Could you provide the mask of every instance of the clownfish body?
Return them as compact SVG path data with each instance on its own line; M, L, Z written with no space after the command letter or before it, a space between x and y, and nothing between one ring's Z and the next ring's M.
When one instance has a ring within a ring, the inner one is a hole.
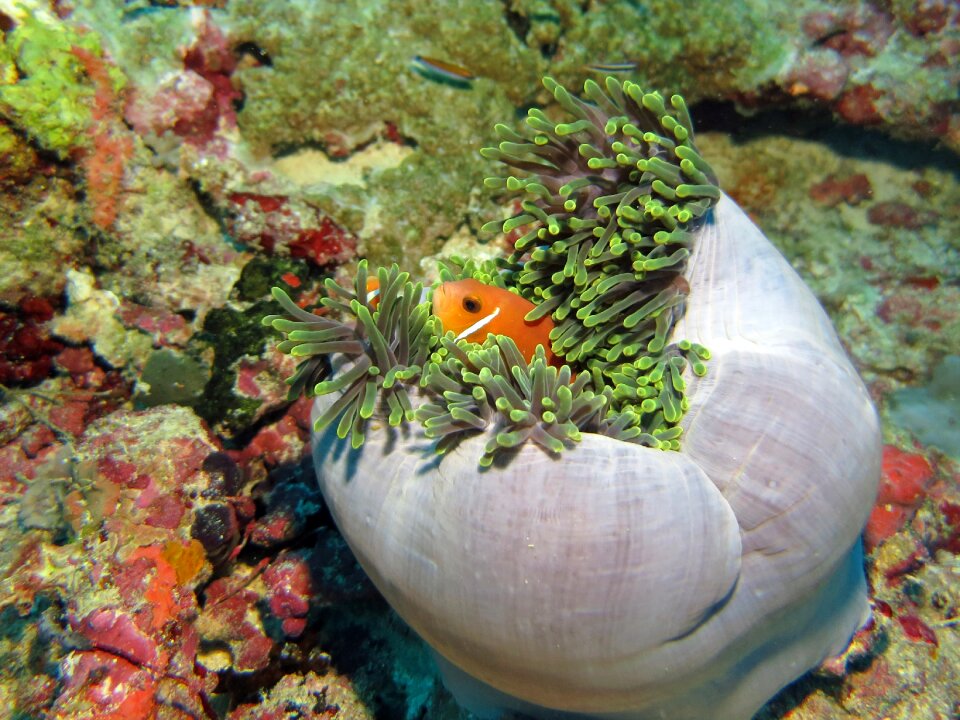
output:
M457 338L479 343L484 341L488 334L509 336L516 344L519 351L529 363L538 345L543 345L549 362L553 365L556 361L551 349L549 334L555 325L548 316L532 321L524 320L525 315L536 307L532 302L505 289L485 284L473 279L444 282L434 290L432 299L433 313L441 322L444 332L453 331Z
M367 301L371 309L376 310L379 305L380 288L379 281L376 277L368 277L366 283Z

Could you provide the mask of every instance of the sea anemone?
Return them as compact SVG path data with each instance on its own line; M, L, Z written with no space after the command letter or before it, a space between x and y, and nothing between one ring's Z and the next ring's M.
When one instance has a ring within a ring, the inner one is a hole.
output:
M399 269L380 270L378 305L368 297L365 265L350 292L328 282L327 309L343 311L345 322L315 318L278 294L289 316L267 320L289 336L280 348L307 358L292 385L316 393L314 459L320 486L336 523L365 570L393 607L434 650L445 681L459 701L487 718L514 710L543 718L570 716L635 720L746 720L780 688L843 647L868 614L859 535L876 493L880 455L879 425L870 399L819 304L790 266L736 204L717 189L708 167L692 147L692 130L683 100L642 92L633 84L608 81L606 94L589 82L582 100L546 81L570 122L558 124L531 110L528 136L498 129L505 140L493 154L524 174L492 185L527 194L520 215L498 224L506 231L529 225L501 275L487 267L446 268L447 279L479 271L528 297L557 323L550 340L562 366L551 366L543 349L527 363L507 337L492 337L480 346L445 334Z
M548 78L543 81L560 105L578 118L573 123L552 123L539 109L529 111L527 138L502 125L495 127L503 142L482 152L523 172L524 177L487 178L487 186L527 194L520 215L484 226L509 232L530 225L498 271L474 263L445 265L440 275L447 280L470 277L512 288L538 305L527 319L551 315L557 326L551 334L552 350L569 365L568 376L581 372L573 387L577 400L597 409L575 429L611 433L619 439L665 449L679 448L680 420L687 407L685 369L699 375L705 374L709 349L684 339L666 341L682 313L689 286L683 275L696 230L720 194L711 169L694 148L692 123L682 98L673 95L669 111L661 95L608 77L606 95L594 81L585 83L585 93L595 104L586 103ZM376 312L366 298L365 284L350 292L330 281L327 289L348 302L323 301L328 308L342 310L360 330L355 345L337 351L326 340L289 344L307 336L300 326L280 348L307 358L292 381L294 390L317 393L342 392L341 397L320 420L320 427L340 416L340 433L351 432L355 446L363 442L365 422L373 413L379 389L388 389L391 423L410 416L406 393L395 383L418 379L423 366L402 364L395 377L364 375L369 368L380 369L387 356L367 353L385 347L384 334L400 335L406 312ZM531 439L553 452L559 452L580 434L544 423L516 422L520 409L499 410L499 445L493 442L480 459L487 466L497 448L512 447L509 438ZM444 450L460 434L486 428L489 415L482 421L457 400L450 406L461 419L440 423L441 414L419 413L432 423L431 436L445 435ZM440 391L440 363L434 361L427 390L467 395L484 390L451 366ZM314 385L328 353L368 355L343 378ZM313 330L341 342L352 335L349 326L342 324ZM418 332L438 343L437 327L423 324L424 304L416 306ZM264 321L290 333L290 321L274 315ZM456 353L478 352L460 340ZM356 283L366 283L366 266L361 267ZM399 277L399 269L391 268L390 278Z

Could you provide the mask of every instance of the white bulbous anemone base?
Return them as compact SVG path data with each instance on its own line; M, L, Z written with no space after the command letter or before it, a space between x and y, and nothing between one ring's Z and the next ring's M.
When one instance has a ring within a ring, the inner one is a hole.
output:
M339 528L365 571L395 610L436 651L446 684L461 703L486 718L510 709L541 718L622 718L626 720L747 720L781 688L843 647L869 615L859 536L875 497L881 465L878 418L825 313L795 272L736 204L724 195L701 230L686 274L691 287L686 313L672 337L700 343L713 353L704 378L690 377L680 452L659 451L591 434L556 458L531 444L485 471L477 467L487 436L470 437L440 458L417 424L398 429L372 424L363 447L355 452L329 428L314 435L314 459L322 492ZM314 407L315 417L332 399L321 396Z

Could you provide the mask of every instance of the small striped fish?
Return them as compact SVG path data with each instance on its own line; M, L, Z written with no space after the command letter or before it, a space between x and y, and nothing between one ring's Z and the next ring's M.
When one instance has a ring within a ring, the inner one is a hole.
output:
M419 55L415 55L412 61L412 66L415 72L427 79L461 88L469 88L476 76L465 67L438 59Z

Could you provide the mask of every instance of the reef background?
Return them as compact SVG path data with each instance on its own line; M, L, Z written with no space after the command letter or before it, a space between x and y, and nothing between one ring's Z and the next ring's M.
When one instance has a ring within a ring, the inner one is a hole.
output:
M885 439L882 490L865 535L876 618L846 653L781 692L758 718L940 720L960 717L960 176L960 5L951 0L721 1L691 3L507 0L468 5L387 0L344 3L291 0L0 2L0 632L0 718L467 718L442 689L423 645L387 608L355 563L324 509L306 455L309 401L286 404L283 380L293 369L258 321L273 308L268 289L276 283L309 304L326 276L350 277L357 258L400 265L427 280L436 253L493 254L506 242L476 243L480 225L511 212L481 185L497 169L478 155L497 122L519 121L529 106L549 106L541 75L578 88L596 63L634 63L622 76L688 98L702 150L731 194L790 260L827 308L882 414ZM476 79L460 84L416 73L410 63L417 54L463 65Z

